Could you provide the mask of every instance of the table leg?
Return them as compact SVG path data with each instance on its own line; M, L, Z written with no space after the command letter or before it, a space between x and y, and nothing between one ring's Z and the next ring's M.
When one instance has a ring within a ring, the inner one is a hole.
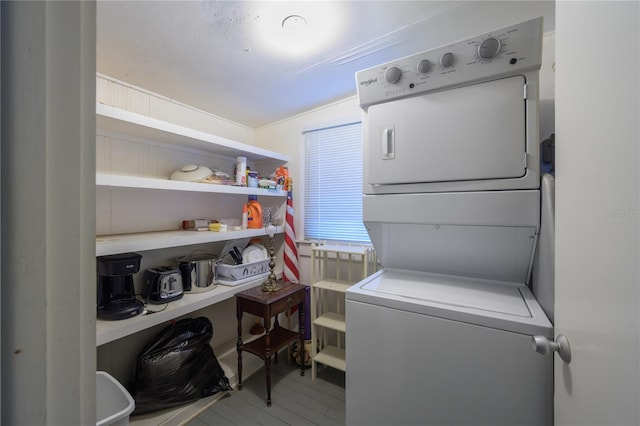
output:
M271 406L271 357L266 355L265 360L266 376L267 398L267 406Z
M264 316L264 324L266 332L265 337L265 364L266 376L267 398L267 406L271 406L271 347L271 342L270 335L272 330L271 325L271 320L270 316ZM277 324L277 318L276 320L276 326Z
M237 305L237 332L238 336L237 343L238 365L238 390L242 390L242 344L243 346L242 337L242 319L243 313L241 308Z
M280 327L278 318L279 314L276 314L275 317L274 329L278 329ZM277 350L274 354L274 363L278 364L278 352Z

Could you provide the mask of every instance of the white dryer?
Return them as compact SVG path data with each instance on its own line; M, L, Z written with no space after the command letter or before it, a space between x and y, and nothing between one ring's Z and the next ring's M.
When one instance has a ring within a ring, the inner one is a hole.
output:
M540 229L540 186L538 144L538 77L541 61L542 17L367 69L356 74L365 134L363 219L384 269L350 288L346 294L346 416L348 425L548 425L553 423L553 359L533 351L532 335L553 336L553 326L529 289L530 277Z

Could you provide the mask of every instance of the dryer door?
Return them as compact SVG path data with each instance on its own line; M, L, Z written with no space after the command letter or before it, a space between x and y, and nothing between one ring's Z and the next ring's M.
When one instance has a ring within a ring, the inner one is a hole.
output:
M526 103L523 76L515 76L502 79L372 106L367 109L368 141L365 155L368 168L368 180L370 185L386 185L516 178L524 176L526 172Z

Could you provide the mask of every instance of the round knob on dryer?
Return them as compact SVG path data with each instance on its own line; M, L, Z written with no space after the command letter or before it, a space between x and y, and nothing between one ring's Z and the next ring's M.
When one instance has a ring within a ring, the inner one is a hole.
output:
M501 41L494 37L486 39L479 44L478 49L478 54L480 58L486 59L490 59L496 56L500 52L501 48Z
M431 63L428 59L423 59L418 62L417 67L418 72L422 73L426 73L430 71L431 69Z
M446 68L452 66L454 61L454 57L453 53L449 52L442 54L440 61L441 65Z
M392 66L385 70L384 76L386 81L393 84L397 82L400 78L402 73L400 69L398 67Z

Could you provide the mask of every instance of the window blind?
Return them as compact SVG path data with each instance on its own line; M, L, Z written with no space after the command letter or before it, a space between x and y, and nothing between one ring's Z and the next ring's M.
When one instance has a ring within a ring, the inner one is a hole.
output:
M358 122L337 126L304 132L305 154L304 228L305 238L311 240L332 240L352 242L371 242L362 221L363 171L363 149L362 124Z

